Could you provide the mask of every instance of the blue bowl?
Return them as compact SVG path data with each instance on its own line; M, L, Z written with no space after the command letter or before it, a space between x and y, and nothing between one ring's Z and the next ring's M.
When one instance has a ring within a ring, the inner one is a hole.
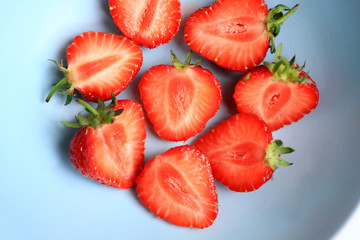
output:
M306 60L306 69L317 84L320 94L319 107L299 121L273 133L274 138L282 139L285 144L294 148L295 152L285 157L294 166L278 169L271 180L257 191L247 193L236 193L216 182L219 199L219 215L212 226L203 230L178 227L158 218L147 210L138 199L135 189L121 190L104 186L83 176L71 166L68 153L69 143L76 130L65 128L59 121L70 121L83 108L75 102L64 108L64 97L57 95L47 104L44 100L53 83L61 78L59 71L48 59L66 60L66 48L75 36L87 31L95 31L121 33L112 22L107 2L98 0L20 1L1 3L0 25L1 110L0 223L0 239L84 239L88 240L97 239L252 239L280 240L329 239L340 229L359 201L360 157L360 98L359 63L360 49L358 45L360 18L358 13L359 1L283 1L288 7L300 3L300 7L284 24L275 43L283 43L283 56L290 58L295 54L300 65ZM209 5L215 1L203 0L194 1L182 0L182 24L179 32L170 43L154 49L143 48L144 62L139 73L124 92L117 96L118 100L129 98L140 102L138 87L142 74L152 66L159 64L170 64L170 49L183 60L189 50L183 39L183 24L189 15L200 7ZM223 69L195 53L193 59L201 58L203 67L211 70L220 81L223 88L223 102L217 115L207 123L204 133L237 112L232 97L233 89L241 74ZM184 142L173 143L162 140L154 133L151 123L147 121L147 132L145 162L174 146L183 145ZM277 1L267 1L270 8L282 2ZM192 144L198 135L184 143ZM273 56L269 54L265 59L271 61Z

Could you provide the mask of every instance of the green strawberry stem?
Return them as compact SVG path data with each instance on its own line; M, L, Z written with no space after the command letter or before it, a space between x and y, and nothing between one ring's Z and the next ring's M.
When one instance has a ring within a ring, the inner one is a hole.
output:
M286 14L279 18L275 21L273 22L276 24L281 24L291 15L297 10L300 5L301 4L296 4L293 8L289 9L287 8L283 10L287 10L288 12Z
M66 105L67 105L72 101L74 93L74 88L72 84L68 81L68 72L66 68L65 67L64 68L62 63L60 64L55 60L50 59L48 60L54 63L55 63L64 74L64 78L57 82L54 87L53 87L49 93L46 98L46 102L49 102L53 95L57 92L60 94L68 95L67 96L65 104ZM61 90L61 88L63 88L66 90Z
M188 51L190 52L188 53L186 59L184 63L181 62L172 50L171 51L171 60L175 68L180 71L183 70L188 69L186 68L191 68L199 66L201 62L201 59L197 60L195 64L191 64L192 55L192 51Z
M67 72L67 70L64 66L63 68L63 63L62 60L60 64L55 60L51 59L47 59L57 65L62 72Z
M304 74L302 73L304 68L305 68L305 62L303 66L299 67L295 62L295 56L289 61L284 57L281 56L282 46L282 44L278 44L280 45L276 48L275 55L275 62L264 62L264 64L273 74L274 75L273 80L275 81L292 82L301 84L302 83L306 83L313 84L313 82L312 81L308 79L308 73Z
M54 87L53 87L49 93L46 98L46 102L49 102L51 98L59 88L63 87L68 84L68 81L66 79L66 77L62 79L56 83Z
M96 116L100 115L99 114L98 111L94 108L88 103L85 101L81 99L77 99L76 101L80 104L85 107L86 111L87 110L92 114Z
M275 45L274 38L280 33L280 29L284 21L296 11L299 6L299 3L292 8L291 9L283 5L278 5L272 9L269 10L268 15L265 22L266 22L267 31L269 36L270 47L271 53L275 53ZM285 14L282 12L286 11L286 13Z
M78 128L83 127L78 123L71 123L63 121L60 121L60 123L61 123L67 127L72 128Z
M81 99L75 100L80 104L85 107L85 109L89 112L89 116L85 117L80 113L75 117L77 123L72 123L61 121L62 124L66 126L71 128L90 127L96 129L100 128L104 124L110 124L114 122L114 117L120 115L124 109L119 109L115 110L117 105L117 101L114 94L111 92L112 99L111 103L106 107L105 104L101 99L98 99L98 105L96 109L87 102Z
M269 144L266 149L266 153L265 160L268 166L269 166L274 170L275 170L280 166L288 166L293 164L291 163L290 163L286 161L279 156L282 154L286 154L290 153L294 151L295 150L289 147L284 147L283 142L280 140L274 140L269 143Z

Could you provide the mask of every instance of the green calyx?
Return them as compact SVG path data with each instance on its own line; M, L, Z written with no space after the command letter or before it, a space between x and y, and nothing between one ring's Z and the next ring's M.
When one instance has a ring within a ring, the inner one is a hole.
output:
M55 63L64 74L64 78L57 82L54 86L49 93L46 98L46 102L49 102L52 96L57 92L60 94L68 95L67 96L65 104L66 105L67 105L72 101L74 94L74 88L70 82L68 80L68 72L66 68L65 67L64 68L62 62L60 65L56 60L52 60L50 59L48 60L54 63Z
M301 67L296 64L295 61L295 56L289 61L285 58L281 56L282 47L282 43L276 48L275 55L275 62L264 62L264 64L273 74L274 75L273 80L275 81L292 82L301 84L302 83L308 83L313 84L313 82L309 79L308 78L308 73L301 75L300 73L302 72L305 67L305 63Z
M102 99L98 99L98 105L96 109L91 106L90 104L83 100L79 99L75 100L86 108L84 109L90 114L85 118L80 112L75 118L78 123L72 123L61 121L61 123L68 127L72 128L91 127L95 129L99 128L104 124L110 124L114 122L114 117L120 115L124 109L115 110L117 105L117 101L113 93L111 93L112 97L111 103L107 107Z
M190 51L187 55L186 59L184 63L181 62L172 50L171 51L171 60L174 66L177 70L184 70L188 68L193 68L199 66L201 62L201 59L197 60L195 64L191 64L192 55L192 51Z
M288 166L293 164L286 161L279 156L282 154L286 154L290 153L294 151L294 149L288 147L284 147L282 141L280 140L272 140L269 144L266 149L266 153L265 160L268 166L269 166L274 170L275 170L280 166Z
M266 24L267 30L269 36L270 46L271 52L274 53L275 51L275 46L274 39L280 32L280 28L285 20L296 11L299 6L299 3L292 8L291 9L283 5L278 5L272 9L269 10L266 20Z

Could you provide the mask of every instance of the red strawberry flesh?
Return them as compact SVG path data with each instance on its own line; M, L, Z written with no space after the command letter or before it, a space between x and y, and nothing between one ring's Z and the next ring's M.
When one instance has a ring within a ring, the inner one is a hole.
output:
M267 14L267 7L263 0L219 0L209 7L201 8L190 16L185 24L184 37L190 48L222 67L233 70L242 72L254 67L261 63L265 56L269 47L269 41L265 22Z
M111 100L111 91L114 95L118 94L127 87L129 83L138 72L142 64L142 52L138 45L129 39L123 36L110 33L86 32L79 36L75 37L74 42L67 48L68 70L68 80L83 96L87 100L96 102L98 98L105 100Z
M235 115L218 125L211 131L200 138L194 145L207 156L211 165L214 177L232 190L241 192L252 191L257 189L271 178L274 170L268 166L265 160L266 149L272 138L271 131L267 128L266 124L253 114L243 114Z
M110 12L114 20L115 25L121 30L124 35L132 39L139 44L150 48L154 48L164 43L168 43L179 30L181 18L180 5L180 0L149 0L145 1L135 0L131 1L125 0L109 0Z
M140 104L136 103L131 100L118 101L117 109L125 109L120 115L115 117L115 121L111 124L104 124L96 130L90 127L84 127L79 130L71 141L70 156L71 161L75 168L92 179L109 186L125 189L130 188L135 182L136 178L139 174L144 164L144 142L146 137L144 115Z
M216 190L208 160L199 150L191 146L187 145L173 148L164 153L159 155L148 162L137 180L137 191L140 199L146 207L147 207L160 218L165 219L173 224L185 227L205 228L211 225L217 216L218 208L218 203Z
M319 93L315 84L308 75L307 78L310 83L300 83L292 82L274 81L274 76L270 70L265 66L259 66L251 71L240 80L236 86L234 96L238 111L256 114L265 121L271 130L274 131L286 125L290 124L299 120L306 114L310 113L317 105L319 97ZM301 76L305 76L305 72L301 72Z
M219 82L211 72L200 67L189 68L179 71L175 67L167 65L158 65L153 67L144 74L139 86L141 96L145 109L150 120L153 124L156 132L164 139L172 141L178 141L185 140L195 135L203 129L208 120L214 116L220 107L221 99L221 87Z

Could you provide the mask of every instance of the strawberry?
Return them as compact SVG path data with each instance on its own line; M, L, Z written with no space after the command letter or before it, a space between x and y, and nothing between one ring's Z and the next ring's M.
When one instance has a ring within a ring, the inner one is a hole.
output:
M234 98L239 112L243 112L254 113L264 120L272 131L276 130L300 119L306 114L310 113L317 106L319 98L319 92L315 83L302 69L306 66L299 67L295 62L295 56L290 62L280 55L282 47L281 45L276 49L275 59L275 63L266 62L262 65L251 70L242 77L235 87Z
M282 159L279 155L292 152L294 150L284 146L280 140L272 140L272 133L263 121L253 114L241 113L233 116L221 123L208 133L204 135L195 142L195 146L208 157L215 178L235 192L246 192L253 191L259 188L272 177L274 171L280 166L287 166L291 164Z
M70 103L75 89L79 91L84 98L89 101L96 102L98 98L105 101L111 99L111 93L118 94L127 87L129 83L138 72L142 64L143 57L142 52L139 46L129 39L123 36L110 33L90 32L86 32L77 37L76 35L72 44L67 47L67 55L68 67L67 69L53 60L59 67L62 72L64 72L65 77L56 84L47 97L46 99L47 103L57 90L68 95L66 104ZM66 91L60 91L60 88L66 88Z
M208 159L199 150L192 146L186 145L173 148L157 156L148 162L136 181L137 185L136 188L139 198L146 207L160 218L169 221L170 223L184 227L205 228L211 225L217 216L218 210L218 199L215 185Z
M181 4L179 0L109 0L110 12L115 24L125 36L127 36L140 45L145 46L150 48L154 48L162 44L167 43L172 39L179 30L181 19Z
M263 0L218 0L210 6L202 8L196 11L186 20L184 28L184 36L185 40L191 49L220 66L224 68L240 72L243 72L253 68L262 62L266 55L269 48L274 52L274 38L279 34L280 28L284 20L290 16L298 7L298 5L290 9L283 5L279 5L272 9L268 10L267 6Z
M181 63L172 51L171 56L174 66L166 65L159 65L151 67L143 76L139 85L140 94L147 114L154 127L155 130L161 138L171 141L184 141L200 132L205 126L208 120L214 116L220 107L222 90L219 82L211 72L199 66L199 60L195 65L190 64L192 55L191 51L187 57L185 63Z
M132 187L144 164L144 145L146 136L144 115L140 104L130 100L124 100L117 102L113 94L113 99L110 105L105 107L104 102L100 100L97 109L92 108L89 104L80 99L76 100L82 104L91 112L87 119L80 114L77 116L78 124L61 122L69 127L81 127L70 142L70 158L74 167L84 175L105 185L123 189L127 189Z

